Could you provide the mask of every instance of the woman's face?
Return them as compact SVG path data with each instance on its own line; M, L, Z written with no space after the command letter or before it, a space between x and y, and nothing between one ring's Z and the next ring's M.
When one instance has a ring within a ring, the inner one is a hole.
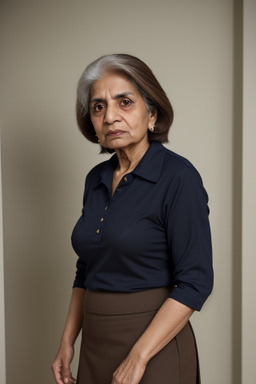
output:
M112 149L123 149L127 148L131 149L137 146L148 144L148 129L155 125L157 116L156 112L148 112L143 98L139 92L131 82L123 75L112 73L108 73L104 77L93 84L90 95L90 117L100 144L104 147Z

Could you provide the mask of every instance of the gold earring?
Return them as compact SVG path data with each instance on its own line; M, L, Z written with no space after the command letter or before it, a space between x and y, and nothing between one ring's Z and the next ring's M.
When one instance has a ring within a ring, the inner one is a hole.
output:
M151 127L148 129L152 132L154 132L155 128L155 125Z

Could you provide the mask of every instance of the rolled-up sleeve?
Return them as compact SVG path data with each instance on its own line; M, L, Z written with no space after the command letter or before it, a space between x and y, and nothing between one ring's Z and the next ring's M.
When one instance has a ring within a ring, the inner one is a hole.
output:
M203 186L201 178L199 174L194 167L190 166L184 168L175 176L170 185L165 204L167 237L170 256L170 267L174 284L174 288L171 293L170 297L198 311L199 311L212 290L213 284L212 247L209 220L208 196Z

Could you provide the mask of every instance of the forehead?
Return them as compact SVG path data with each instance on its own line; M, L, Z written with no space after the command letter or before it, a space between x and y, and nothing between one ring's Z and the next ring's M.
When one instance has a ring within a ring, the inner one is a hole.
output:
M103 97L109 95L113 97L119 94L130 92L136 96L140 96L142 97L137 89L130 80L127 76L121 74L113 73L107 73L100 79L94 82L91 88L90 96L91 98L96 97Z

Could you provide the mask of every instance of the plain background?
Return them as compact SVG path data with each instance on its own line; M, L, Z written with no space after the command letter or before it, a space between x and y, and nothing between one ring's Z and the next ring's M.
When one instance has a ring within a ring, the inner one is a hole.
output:
M79 77L87 64L101 55L111 53L129 53L139 57L149 65L166 91L174 107L175 116L168 147L186 157L199 169L210 198L215 275L215 289L201 312L194 315L192 319L198 342L203 384L241 384L241 366L243 366L243 384L255 383L255 370L252 353L255 342L251 332L255 315L250 306L250 298L254 301L254 293L251 289L255 267L252 252L255 242L253 230L255 203L255 181L252 175L255 158L253 151L253 131L255 91L255 50L255 2L235 0L133 0L122 2L116 0L80 1L57 0L35 1L6 1L1 1L1 103L3 223L4 258L0 260L5 266L1 273L1 312L5 317L5 351L4 344L4 318L0 317L2 376L5 383L5 359L7 384L26 383L54 383L50 366L57 350L67 311L75 269L76 256L70 244L71 231L80 214L85 176L92 166L107 158L100 154L98 146L87 142L77 130L74 110L76 86ZM75 375L77 367L77 354L72 367ZM5 308L3 304L3 278L5 282ZM243 27L243 13L246 20Z

